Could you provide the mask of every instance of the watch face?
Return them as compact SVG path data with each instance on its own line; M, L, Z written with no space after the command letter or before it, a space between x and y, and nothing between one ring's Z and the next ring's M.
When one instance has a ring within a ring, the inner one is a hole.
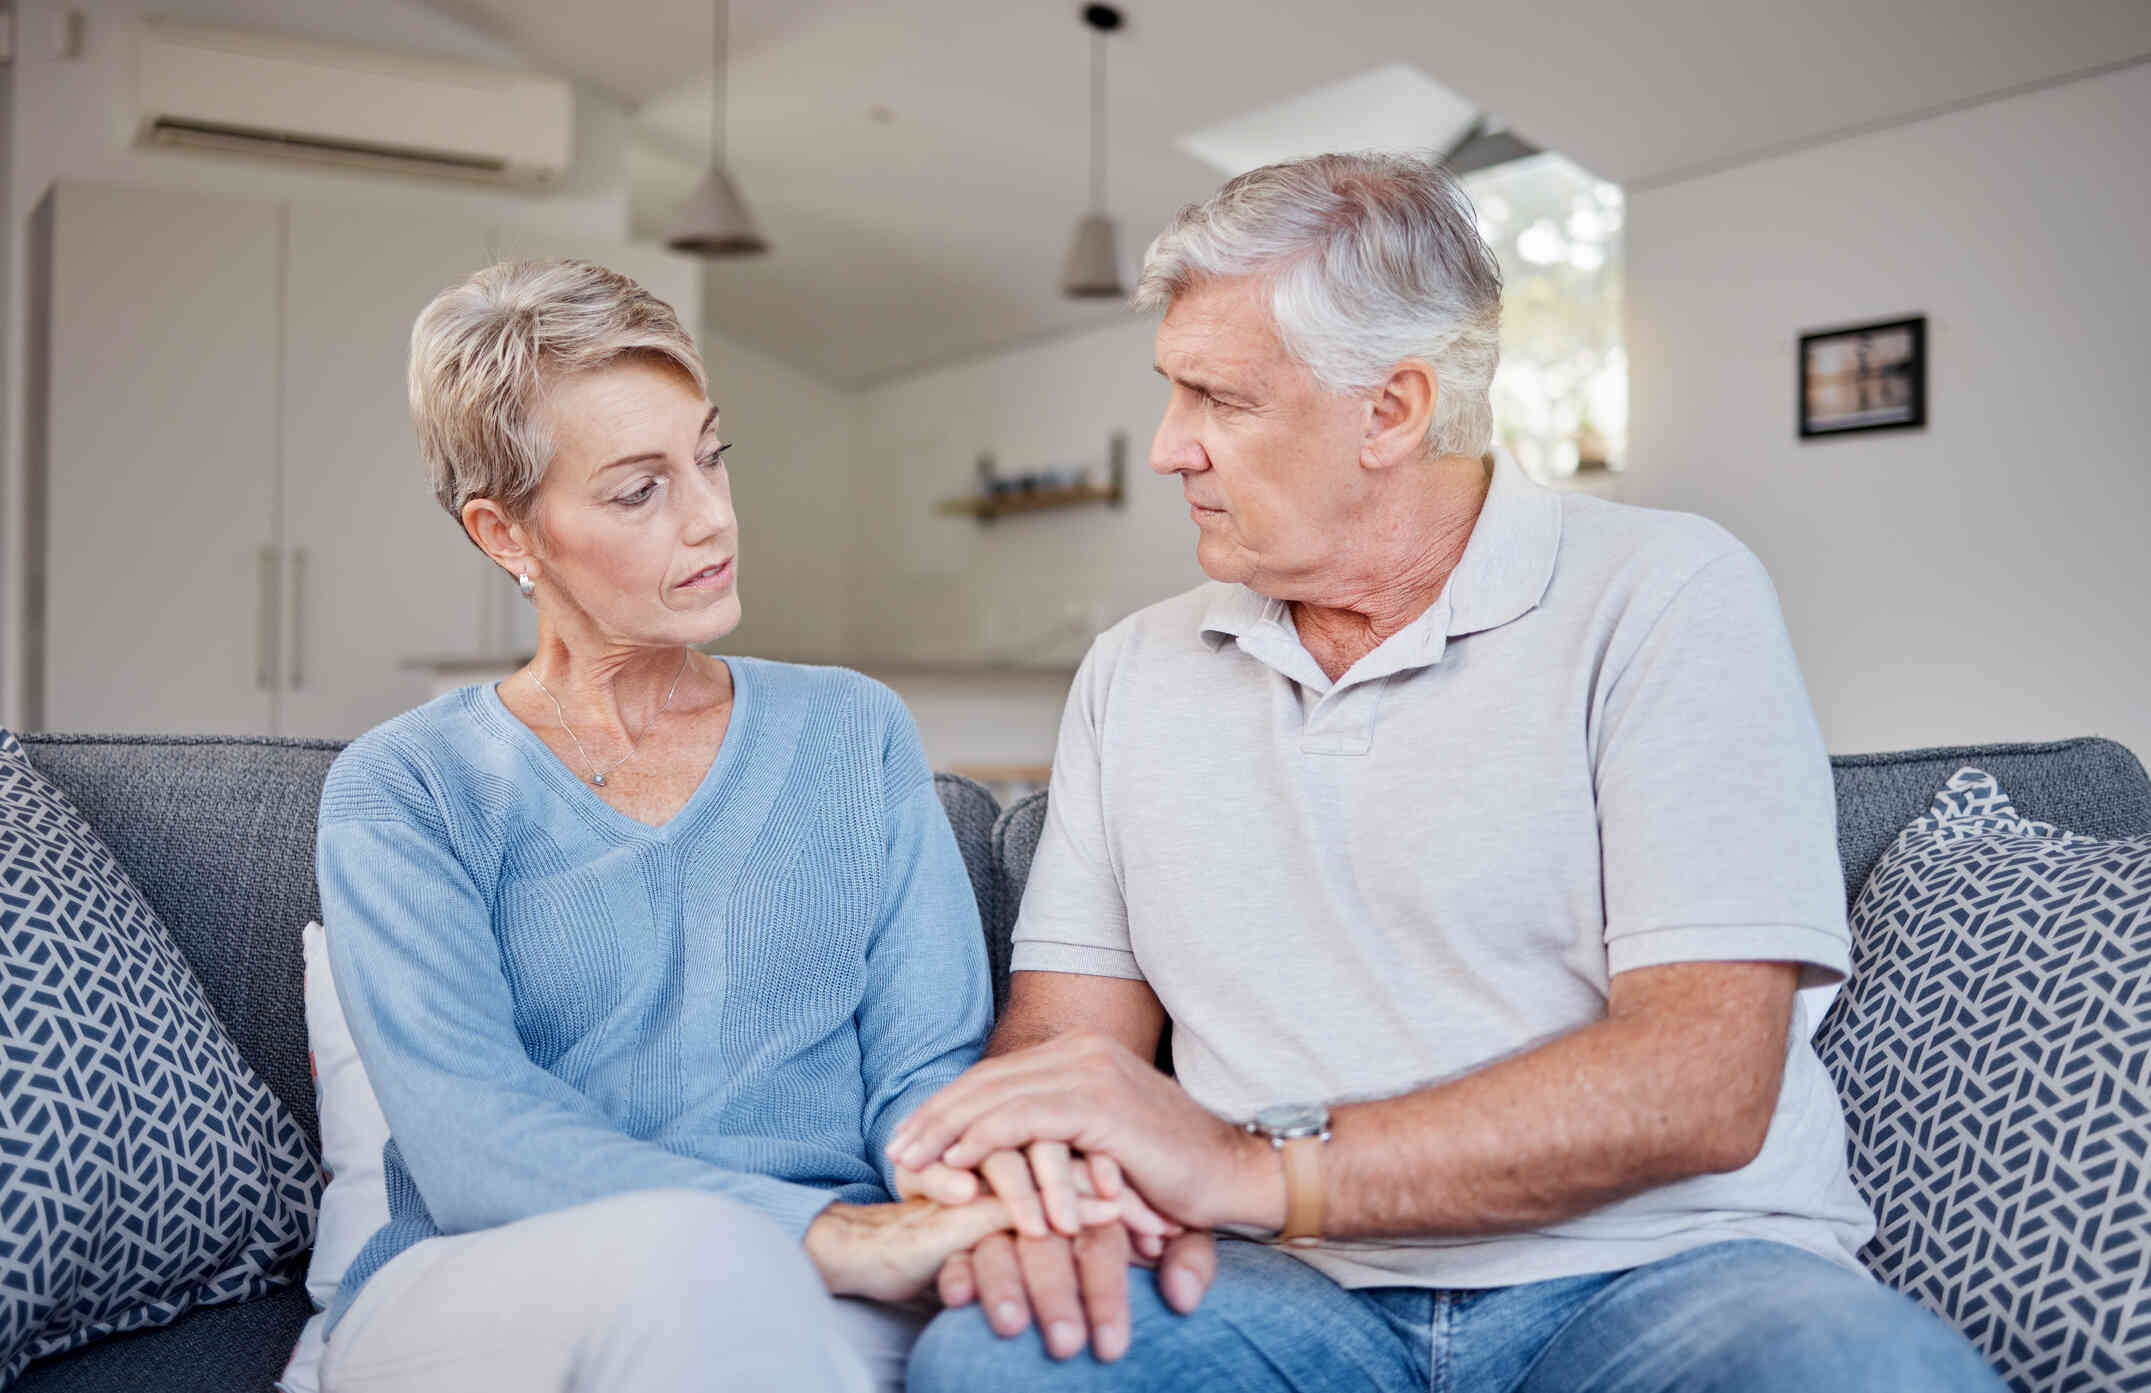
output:
M1329 1116L1327 1108L1316 1104L1283 1104L1264 1108L1255 1115L1253 1122L1258 1131L1277 1137L1291 1137L1317 1135L1328 1128Z

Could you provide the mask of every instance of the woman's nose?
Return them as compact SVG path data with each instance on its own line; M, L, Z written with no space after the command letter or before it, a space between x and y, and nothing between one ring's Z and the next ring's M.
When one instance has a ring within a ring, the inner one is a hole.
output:
M736 516L730 496L726 476L720 471L709 475L698 469L694 471L695 483L688 489L684 539L689 542L702 542L731 530L736 526Z

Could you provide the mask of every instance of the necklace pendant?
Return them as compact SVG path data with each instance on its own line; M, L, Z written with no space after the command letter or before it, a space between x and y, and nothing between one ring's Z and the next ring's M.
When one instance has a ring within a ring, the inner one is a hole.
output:
M607 782L606 774L598 773L592 776L592 781L594 785L601 787L606 786Z

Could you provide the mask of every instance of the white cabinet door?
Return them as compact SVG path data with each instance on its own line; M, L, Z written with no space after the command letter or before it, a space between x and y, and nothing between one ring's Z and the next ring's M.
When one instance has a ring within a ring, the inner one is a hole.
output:
M290 212L282 534L293 566L283 678L283 733L347 740L428 698L432 676L409 666L415 660L478 656L499 642L487 627L488 587L511 591L513 584L464 537L460 525L436 502L419 459L407 398L407 361L412 323L434 294L492 260L492 234L481 225L295 203Z
M274 203L63 182L54 186L49 261L51 303L45 452L31 466L43 472L45 588L43 726L58 730L266 733L274 728L274 694L265 634L263 551L271 544L277 392L279 209Z

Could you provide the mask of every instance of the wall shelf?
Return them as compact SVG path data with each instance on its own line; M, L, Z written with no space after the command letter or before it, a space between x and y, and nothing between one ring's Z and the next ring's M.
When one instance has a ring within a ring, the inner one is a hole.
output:
M1109 439L1108 483L1085 482L1063 483L1055 475L1008 477L996 475L991 455L980 458L978 469L983 491L972 495L945 500L935 505L936 514L973 517L983 525L1007 515L1094 504L1118 508L1124 504L1126 436L1116 431Z

